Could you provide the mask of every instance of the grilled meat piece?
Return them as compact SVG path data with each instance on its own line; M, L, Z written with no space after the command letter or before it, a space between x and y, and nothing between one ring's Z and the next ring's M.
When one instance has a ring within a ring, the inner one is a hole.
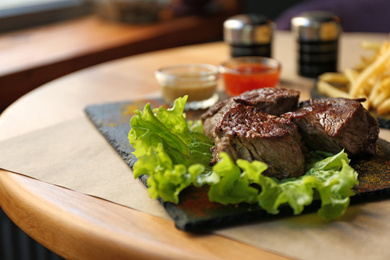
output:
M376 143L379 133L379 128L377 120L361 105L361 100L357 99L331 98L324 98L320 99L312 99L301 103L299 109L293 112L284 114L283 117L288 118L299 126L303 139L309 149L314 150L321 150L333 153L337 153L344 149L350 156L367 155L375 154L376 150Z
M204 132L210 139L214 139L214 130L216 125L220 120L225 112L237 104L242 104L255 107L261 110L262 112L274 115L278 115L297 109L300 92L295 90L276 88L263 88L246 92L239 96L231 98L227 100L221 101L212 107L201 116L204 127Z
M210 138L212 140L213 140L215 136L214 131L217 124L221 119L224 113L230 108L235 105L236 105L235 101L233 99L229 99L227 100L223 100L217 103L206 111L205 113L201 115L201 119L203 124L203 130L204 134Z
M272 176L280 179L290 177L298 177L305 173L305 159L301 148L303 145L300 133L296 125L287 119L264 113L259 109L252 106L246 106L242 104L237 104L224 113L221 119L217 124L215 128L215 136L214 141L215 145L213 155L216 162L218 159L219 152L226 152L234 161L240 158L250 161L257 160L265 162L269 167L265 175Z
M269 114L278 116L282 114L295 109L298 107L298 103L300 92L296 90L289 89L275 88L264 88L245 92L239 96L232 98L237 103L243 104L247 106L253 106L259 109L263 112Z

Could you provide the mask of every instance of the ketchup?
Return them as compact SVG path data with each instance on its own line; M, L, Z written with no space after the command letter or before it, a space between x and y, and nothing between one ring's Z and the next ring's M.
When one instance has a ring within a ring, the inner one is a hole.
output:
M280 67L276 68L271 68L266 65L268 64L250 63L240 63L236 64L232 64L227 67L225 72L221 73L225 86L225 90L229 96L235 96L240 94L246 91L260 88L269 87L276 87L279 82Z

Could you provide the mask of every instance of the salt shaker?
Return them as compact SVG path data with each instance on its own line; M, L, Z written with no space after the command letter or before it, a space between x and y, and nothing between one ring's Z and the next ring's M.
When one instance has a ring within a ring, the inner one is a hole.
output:
M230 53L232 57L251 56L255 56L272 57L272 49L271 51L273 34L275 25L273 21L262 15L254 14L239 14L241 15L236 15L228 19L224 22L224 41L230 45L231 49Z
M323 11L312 11L308 12L305 12L293 18L291 22L292 24L292 30L297 40L298 52L298 74L305 77L314 78L325 72L336 72L338 64L338 51L339 39L342 29L339 17L332 13Z

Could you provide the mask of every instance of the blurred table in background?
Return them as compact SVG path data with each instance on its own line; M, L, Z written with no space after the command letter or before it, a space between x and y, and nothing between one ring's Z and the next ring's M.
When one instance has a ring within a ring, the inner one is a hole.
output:
M143 24L130 24L114 22L100 18L96 15L91 15L55 24L24 30L7 33L0 35L0 112L22 95L43 84L57 78L75 71L103 62L131 55L157 50L185 45L218 40L222 38L223 21L238 12L238 6L237 1L226 1L226 7L219 12L211 14L193 15L167 18L155 23Z

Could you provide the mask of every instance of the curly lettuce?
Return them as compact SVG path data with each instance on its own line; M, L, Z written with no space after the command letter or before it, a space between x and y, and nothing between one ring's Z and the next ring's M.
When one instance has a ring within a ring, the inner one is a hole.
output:
M354 195L352 187L358 184L357 174L352 167L348 165L349 161L346 152L342 151L335 155L327 153L319 152L312 153L318 160L308 166L306 174L298 178L292 178L281 180L275 178L267 177L262 174L266 168L266 164L257 161L251 162L240 159L234 163L227 154L221 154L221 160L217 163L213 169L219 176L227 176L226 171L221 173L221 168L227 169L230 168L242 172L241 177L225 186L226 197L212 192L214 185L211 185L209 195L211 201L219 202L225 204L230 203L231 198L229 194L245 193L244 199L235 202L256 202L270 214L278 214L280 205L289 205L293 210L296 215L302 213L304 207L311 204L317 198L321 200L321 206L317 213L323 218L329 220L338 218L344 214L349 205L350 197ZM254 200L253 194L247 190L253 184L258 184L261 188ZM234 192L230 189L234 188L240 190ZM246 186L241 183L246 181Z
M131 129L128 137L135 150L133 154L138 160L133 167L134 177L136 178L142 175L148 175L148 190L151 197L156 198L160 196L163 200L179 203L179 193L194 182L196 176L203 172L206 168L210 168L209 163L212 158L210 149L213 145L211 141L203 134L203 126L198 122L187 122L184 113L184 108L186 103L187 97L176 99L173 108L169 109L162 107L152 110L149 103L145 106L143 111L136 111L136 115L131 118Z
M348 156L343 151L335 155L322 152L313 152L312 160L307 162L307 173L301 177L282 180L265 176L261 174L268 168L265 163L258 161L251 162L240 159L234 163L226 153L220 153L221 160L211 168L208 164L212 158L210 148L214 145L203 133L203 127L200 121L187 121L184 112L187 96L176 100L173 107L169 109L162 107L151 110L150 103L146 105L143 111L136 111L136 115L131 118L131 129L129 133L129 142L135 149L134 155L138 159L133 168L134 178L144 175L148 176L148 190L150 197L155 199L159 197L165 201L179 203L180 192L191 185L198 187L205 185L209 186L208 196L211 201L223 204L256 203L270 214L278 214L280 206L285 205L290 206L295 214L299 214L315 200L320 199L321 205L318 214L325 219L334 219L342 216L349 205L350 197L354 195L352 187L358 184L356 171L350 166Z

